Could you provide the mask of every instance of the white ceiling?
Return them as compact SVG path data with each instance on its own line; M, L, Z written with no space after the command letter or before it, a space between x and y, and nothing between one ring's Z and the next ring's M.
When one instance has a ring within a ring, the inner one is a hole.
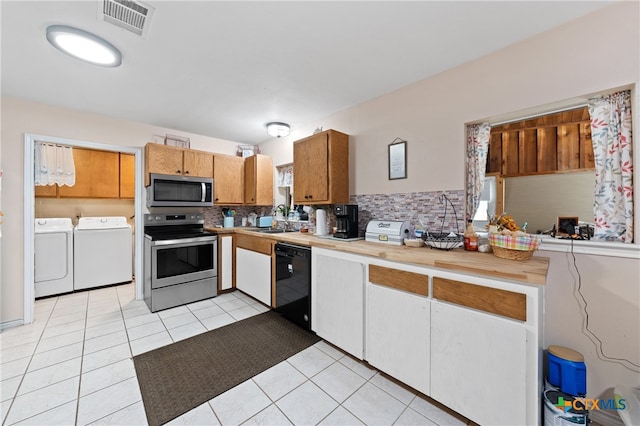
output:
M285 121L294 128L302 126L321 126L324 117L487 54L608 5L612 1L441 1L349 1L287 1L283 2L211 1L149 1L145 3L155 8L147 38L142 38L98 19L101 1L4 1L0 2L2 23L1 75L2 94L248 144L256 144L268 139L264 125L270 121ZM124 63L118 68L103 68L78 61L54 49L46 40L45 28L53 24L71 25L103 37L121 50Z

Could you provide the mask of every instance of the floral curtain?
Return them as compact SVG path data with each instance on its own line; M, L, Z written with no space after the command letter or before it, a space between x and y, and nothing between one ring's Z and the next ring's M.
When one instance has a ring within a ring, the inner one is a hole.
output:
M466 219L469 220L473 218L478 207L481 193L484 183L487 156L488 152L490 132L490 127L489 123L467 125L466 164L467 175L466 180L466 192L467 196L466 203Z
M590 99L588 105L591 121L592 142L594 149L596 175L594 209L595 230L593 239L613 240L632 244L633 238L633 172L631 123L632 119L631 110L630 91L624 91L601 97Z

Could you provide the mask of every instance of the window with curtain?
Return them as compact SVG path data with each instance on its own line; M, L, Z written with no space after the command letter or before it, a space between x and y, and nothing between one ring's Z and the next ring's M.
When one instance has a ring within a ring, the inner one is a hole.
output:
M593 226L593 238L597 240L633 243L634 227L633 174L631 91L625 91L589 99L585 107L526 118L491 127L489 138L490 159L483 150L478 125L467 127L467 217L478 217L479 206L482 202L481 168L489 164L489 170L505 177L505 209L511 214L520 212L519 224L526 221L531 217L545 221L532 232L550 230L559 216L579 216L581 225ZM516 191L519 201L511 200L514 190L510 187L522 189ZM553 186L540 186L553 181Z

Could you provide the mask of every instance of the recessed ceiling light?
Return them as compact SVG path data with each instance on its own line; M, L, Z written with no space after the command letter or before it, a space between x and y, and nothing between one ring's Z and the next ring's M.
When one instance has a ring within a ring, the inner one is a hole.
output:
M118 49L105 40L95 35L79 29L62 25L53 25L46 28L46 36L48 41L55 47L65 53L77 58L93 64L109 67L116 67L122 64L122 56Z
M268 133L270 136L279 138L284 136L288 136L290 132L290 127L288 124L280 122L271 122L266 125Z

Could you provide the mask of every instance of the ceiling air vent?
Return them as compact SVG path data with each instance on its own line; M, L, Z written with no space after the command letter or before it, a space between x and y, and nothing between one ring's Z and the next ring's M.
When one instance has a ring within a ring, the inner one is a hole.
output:
M146 37L150 23L150 19L155 9L140 2L123 0L103 0L102 10L99 13L103 20L140 36Z

